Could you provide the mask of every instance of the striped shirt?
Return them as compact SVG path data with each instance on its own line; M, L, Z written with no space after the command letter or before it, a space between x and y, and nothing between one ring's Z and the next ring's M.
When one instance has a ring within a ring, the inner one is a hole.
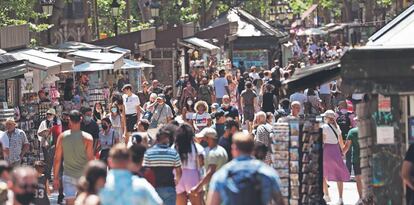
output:
M167 145L161 144L156 144L151 148L147 150L144 156L143 166L151 168L154 173L156 181L155 187L175 187L174 177L173 173L173 169L176 168L181 167L181 162L180 157L176 150L172 148Z

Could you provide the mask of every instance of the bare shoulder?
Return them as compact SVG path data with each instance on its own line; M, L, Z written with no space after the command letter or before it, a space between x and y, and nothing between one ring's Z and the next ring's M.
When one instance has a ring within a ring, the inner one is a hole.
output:
M89 133L82 131L82 135L85 140L88 140L93 141L93 139L92 135L89 134Z

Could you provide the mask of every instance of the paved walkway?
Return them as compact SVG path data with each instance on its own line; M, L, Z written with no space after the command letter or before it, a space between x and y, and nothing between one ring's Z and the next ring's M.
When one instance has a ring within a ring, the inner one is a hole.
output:
M355 182L348 182L344 183L344 188L343 199L344 205L353 205L357 203L359 199L356 184ZM337 186L336 182L328 182L329 186L329 190L331 201L331 202L327 204L331 205L335 205L338 202L339 198Z

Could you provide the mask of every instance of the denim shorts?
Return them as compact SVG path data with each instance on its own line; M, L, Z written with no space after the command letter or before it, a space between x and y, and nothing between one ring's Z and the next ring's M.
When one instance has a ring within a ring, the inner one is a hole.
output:
M71 198L75 198L77 193L77 187L78 179L65 175L62 176L63 190L64 194L66 199Z
M176 205L176 192L175 187L157 187L159 188L155 188L157 193L158 193L161 199L163 200L164 204L165 205Z

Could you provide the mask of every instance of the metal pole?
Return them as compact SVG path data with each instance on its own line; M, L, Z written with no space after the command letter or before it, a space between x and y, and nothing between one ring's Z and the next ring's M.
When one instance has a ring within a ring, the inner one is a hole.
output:
M118 18L114 17L114 28L115 36L119 35L118 34L118 28L117 19Z

